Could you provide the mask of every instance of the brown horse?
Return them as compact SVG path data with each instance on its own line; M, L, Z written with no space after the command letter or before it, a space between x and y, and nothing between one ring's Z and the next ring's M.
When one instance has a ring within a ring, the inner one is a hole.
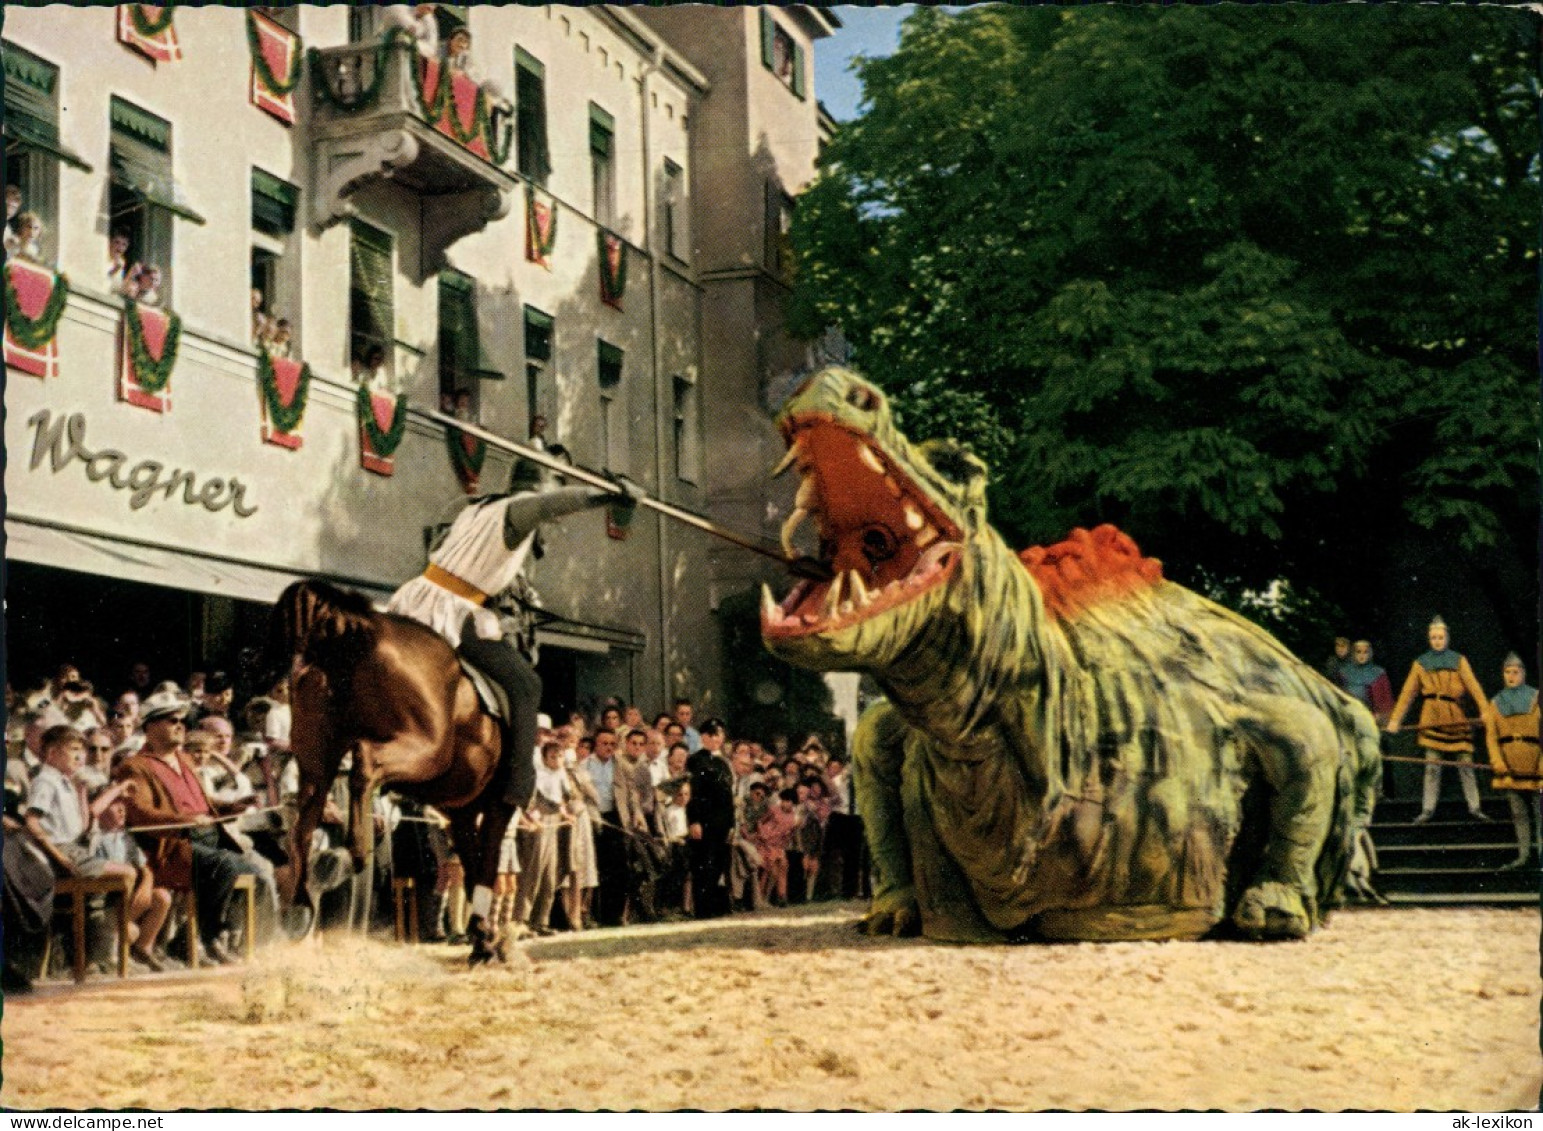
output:
M292 713L291 747L300 775L299 810L292 831L293 901L310 907L306 881L311 840L346 752L352 753L349 781L350 848L356 871L364 868L373 844L372 802L381 786L445 811L450 816L452 840L464 867L468 898L476 884L495 885L500 845L515 807L504 799L508 762L500 757L503 743L499 722L487 714L449 643L424 625L400 616L376 613L364 597L319 581L294 582L281 594L271 616L265 666L276 673L289 669ZM473 942L472 966L497 955L494 925L474 915L467 930Z

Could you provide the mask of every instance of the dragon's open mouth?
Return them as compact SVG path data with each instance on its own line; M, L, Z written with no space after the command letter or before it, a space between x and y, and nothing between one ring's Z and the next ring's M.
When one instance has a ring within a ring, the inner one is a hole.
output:
M869 443L865 434L821 414L806 414L789 419L782 427L790 448L773 477L795 466L801 478L794 509L782 529L783 548L794 557L793 537L804 522L813 518L820 534L819 560L833 572L832 581L799 581L785 599L777 603L768 589L763 589L762 626L764 635L789 637L840 629L912 600L950 577L960 560L962 532L883 451Z

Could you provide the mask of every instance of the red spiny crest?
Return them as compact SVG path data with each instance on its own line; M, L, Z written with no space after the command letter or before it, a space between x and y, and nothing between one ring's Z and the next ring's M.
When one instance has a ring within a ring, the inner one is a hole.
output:
M1066 540L1048 547L1031 547L1021 552L1019 557L1040 588L1047 612L1060 619L1068 619L1090 605L1154 585L1162 580L1161 561L1143 557L1132 539L1112 525L1104 523L1090 531L1075 528Z

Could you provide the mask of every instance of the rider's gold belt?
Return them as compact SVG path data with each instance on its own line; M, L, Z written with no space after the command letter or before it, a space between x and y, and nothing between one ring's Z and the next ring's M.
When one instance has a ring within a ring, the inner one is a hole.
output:
M461 578L446 571L431 562L426 568L423 575L429 581L477 605L484 605L488 599L488 595Z

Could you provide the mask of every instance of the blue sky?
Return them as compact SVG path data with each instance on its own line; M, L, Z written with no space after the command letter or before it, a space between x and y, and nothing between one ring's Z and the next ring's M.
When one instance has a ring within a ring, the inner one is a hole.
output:
M861 88L857 78L846 69L853 55L883 56L893 53L898 44L900 24L915 6L907 4L888 7L862 7L841 4L833 9L844 26L831 37L817 41L814 46L815 93L837 121L849 120L857 116Z

